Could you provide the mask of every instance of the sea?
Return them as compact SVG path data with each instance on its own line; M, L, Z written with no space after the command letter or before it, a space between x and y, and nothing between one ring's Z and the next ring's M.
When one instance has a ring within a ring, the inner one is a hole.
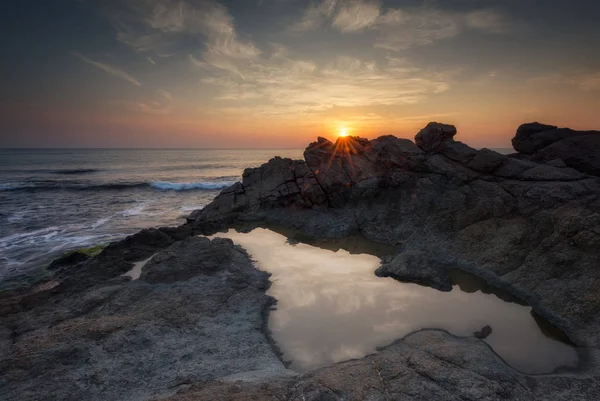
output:
M57 149L0 149L0 281L25 275L48 264L55 258L71 250L107 243L123 238L145 228L184 224L186 215L209 204L221 190L240 180L245 168L259 166L275 156L301 159L303 149Z

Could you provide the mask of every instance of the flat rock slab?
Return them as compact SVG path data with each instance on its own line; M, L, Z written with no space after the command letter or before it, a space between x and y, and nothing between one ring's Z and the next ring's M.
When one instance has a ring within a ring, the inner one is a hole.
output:
M374 354L361 359L340 363L296 378L258 383L234 383L218 381L194 385L169 398L168 401L251 400L288 400L292 401L345 400L505 400L509 399L520 400L534 399L555 400L591 400L600 397L598 381L591 377L524 376L505 365L482 341L472 338L456 338L443 331L427 330L414 333Z
M162 394L167 395L190 383L211 380L241 372L262 371L264 376L289 375L266 337L264 315L274 301L264 293L269 284L268 274L255 269L246 253L229 240L190 237L157 254L144 268L140 280L99 284L79 294L63 296L59 293L36 306L22 312L0 316L0 392L2 400L143 400Z

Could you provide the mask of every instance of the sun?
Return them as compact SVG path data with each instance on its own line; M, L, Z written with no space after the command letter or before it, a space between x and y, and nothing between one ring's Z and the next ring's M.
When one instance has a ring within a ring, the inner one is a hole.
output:
M341 137L347 137L348 135L348 129L344 127L342 128L340 128L338 136Z

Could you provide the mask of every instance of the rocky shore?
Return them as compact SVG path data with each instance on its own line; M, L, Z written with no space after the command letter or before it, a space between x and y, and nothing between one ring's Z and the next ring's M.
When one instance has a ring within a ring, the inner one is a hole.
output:
M579 400L600 399L598 352L600 340L600 132L576 131L536 123L521 125L512 141L516 154L503 155L488 149L477 150L455 140L456 127L430 122L412 141L389 136L369 140L356 137L340 138L335 144L323 138L307 146L303 161L275 158L258 168L245 169L243 180L222 191L210 205L192 214L184 226L146 230L110 246L94 257L75 253L52 264L53 278L32 287L0 292L0 394L6 400L139 400L154 399L193 400L329 400L524 399ZM535 312L566 333L579 350L580 366L574 370L561 370L549 375L525 375L508 366L482 340L474 337L460 338L439 330L417 331L364 358L340 363L301 375L286 369L269 334L265 319L276 301L265 294L269 284L268 274L255 269L245 251L228 240L199 238L233 226L244 229L267 222L299 230L309 236L337 238L357 234L393 247L397 253L383 259L376 275L416 282L444 291L451 290L451 272L457 269L470 272L533 307ZM151 257L137 281L123 276L136 262Z

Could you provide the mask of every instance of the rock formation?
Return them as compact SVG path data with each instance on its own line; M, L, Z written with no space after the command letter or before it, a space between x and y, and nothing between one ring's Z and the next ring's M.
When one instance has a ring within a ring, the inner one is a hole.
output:
M492 332L492 328L488 325L486 325L480 330L473 333L476 338L483 339L487 338Z
M597 307L600 297L594 289L600 284L597 266L600 257L600 180L585 171L506 156L487 149L476 150L454 139L456 131L453 127L437 123L431 123L416 135L419 146L409 140L386 136L371 140L353 137L339 139L335 144L321 137L305 149L305 162L276 158L257 169L245 170L243 181L225 190L209 205L189 217L189 224L197 230L209 232L237 221L271 221L299 229L311 235L336 237L359 233L371 239L399 246L406 252L420 252L444 265L459 265L480 275L500 286L509 286L543 313L550 310L569 320L572 330L596 346L600 345ZM527 124L520 128L515 140L516 145L533 135L547 132L549 125ZM396 278L424 281L425 269L418 269L418 274L399 274L396 268ZM549 141L537 141L527 149L534 151ZM575 136L576 131L559 131L552 138L564 138L565 132ZM445 284L439 273L437 288ZM594 137L595 133L584 133L584 137Z
M255 269L245 251L228 240L192 237L175 243L164 251L159 253L144 266L142 277L135 281L119 276L85 289L65 283L51 289L45 302L23 304L23 297L12 299L14 308L10 312L5 309L0 315L2 334L0 345L0 392L2 400L93 400L148 399L153 396L171 394L193 383L211 380L241 372L252 372L256 375L290 376L267 338L264 315L275 301L263 293L269 287L268 274ZM2 303L6 308L11 300L4 298ZM72 272L74 278L83 273Z
M29 289L0 292L0 393L5 399L36 400L48 399L143 400L147 399L198 400L272 399L307 400L526 399L573 400L600 399L597 349L600 345L600 181L596 169L598 133L573 131L535 123L521 126L512 142L519 154L507 156L488 149L477 150L455 140L459 135L453 126L430 122L413 141L386 136L371 140L352 137L331 142L321 137L306 148L303 161L278 158L244 172L242 181L222 191L210 205L193 213L182 227L146 230L108 247L97 257L64 259L54 264L54 278ZM338 238L356 233L392 246L398 253L384 259L376 274L450 290L455 269L468 271L534 308L534 316L542 316L567 333L580 350L580 370L537 376L523 375L504 363L485 343L475 337L459 338L434 329L415 332L369 356L298 375L285 368L266 330L266 316L274 301L264 293L269 284L267 274L254 269L246 252L229 241L193 237L243 223L272 222L318 237ZM135 282L121 276L131 268L133 262L155 255Z
M549 163L561 163L592 175L600 176L600 131L579 131L536 123L521 125L512 141L513 146L517 151L530 156L531 160Z

